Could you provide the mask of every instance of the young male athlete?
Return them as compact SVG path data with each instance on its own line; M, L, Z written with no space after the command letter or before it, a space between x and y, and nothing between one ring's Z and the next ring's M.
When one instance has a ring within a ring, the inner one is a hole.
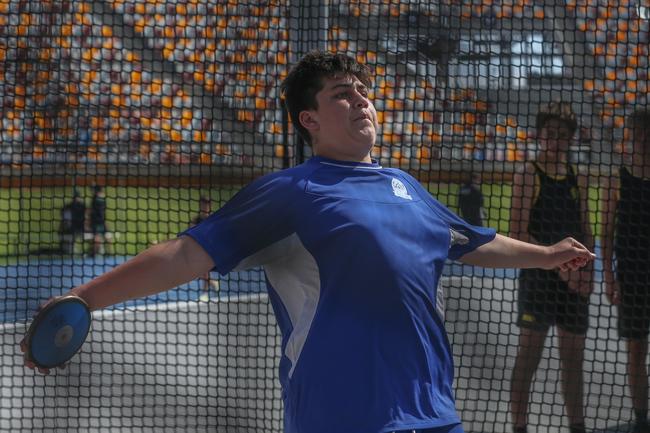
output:
M633 409L635 414L633 433L650 433L650 426L648 422L648 372L647 368L648 336L650 325L650 111L640 108L629 116L627 125L632 143L631 161L626 161L614 175L606 178L606 184L603 189L603 255L604 279L608 300L619 308L618 325L619 336L626 340L628 356L627 369ZM614 253L616 258L616 272L614 272Z
M584 270L573 272L544 269L523 269L519 276L518 308L519 348L512 374L511 387L511 400L512 420L515 433L526 433L527 412L531 382L540 360L549 327L556 325L558 332L562 387L571 433L584 433L583 392L583 364L585 337L588 326L588 301L592 288L591 264ZM569 103L553 102L541 107L536 119L540 150L535 162L527 163L522 173L517 173L513 183L513 202L511 216L511 236L524 241L540 244L553 244L569 235L593 249L593 238L588 220L587 183L585 176L579 176L568 160L569 145L578 125Z
M165 290L202 275L213 268L222 273L262 265L267 275L269 296L283 336L279 375L283 388L285 433L316 433L463 432L455 410L452 386L452 357L444 327L439 278L445 259L460 259L468 264L501 267L538 266L548 268L577 269L593 259L593 255L573 238L548 246L531 245L496 234L493 230L471 227L432 198L414 178L399 170L382 167L369 156L377 131L377 115L368 95L370 84L369 69L344 55L312 51L291 70L282 87L292 119L300 134L313 146L315 156L302 165L262 177L250 184L201 224L187 230L177 238L155 246L122 265L71 291L85 299L93 310Z

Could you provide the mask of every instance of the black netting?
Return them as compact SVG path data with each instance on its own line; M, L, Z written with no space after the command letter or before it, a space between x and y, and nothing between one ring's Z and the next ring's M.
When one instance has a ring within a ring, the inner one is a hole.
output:
M525 240L549 244L555 235L572 235L594 247L599 255L588 302L574 297L540 301L538 292L563 284L538 273L527 273L527 295L520 293L521 280L515 270L491 271L449 262L442 281L447 295L447 326L454 355L457 406L467 432L500 432L512 430L512 374L542 359L532 379L528 417L528 432L568 432L567 399L580 399L562 391L562 367L580 341L579 319L581 301L588 317L583 366L583 404L575 403L589 428L606 429L635 420L629 382L640 383L640 400L648 401L645 362L650 281L648 277L649 163L643 159L643 140L630 127L633 112L647 109L649 8L639 0L559 1L412 1L87 0L0 0L0 283L2 344L0 430L28 432L157 431L281 432L282 423L281 391L277 378L280 338L260 271L210 275L156 296L123 304L96 313L90 339L66 371L43 377L23 367L17 345L37 304L98 275L143 250L175 235L222 205L246 183L264 174L293 166L310 157L311 149L293 132L278 87L291 65L311 48L343 51L371 67L374 78L371 92L381 125L372 155L385 166L400 167L420 180L437 199L470 221ZM610 306L603 281L603 257L622 256L617 276L628 293L623 311ZM619 313L639 316L625 326L632 343L619 339ZM637 364L642 373L628 373L628 347L636 348ZM569 147L548 159L548 143L564 139ZM576 365L567 367L565 383L581 375ZM548 323L562 322L539 344ZM614 230L623 214L628 231ZM636 129L647 126L648 116L641 116Z

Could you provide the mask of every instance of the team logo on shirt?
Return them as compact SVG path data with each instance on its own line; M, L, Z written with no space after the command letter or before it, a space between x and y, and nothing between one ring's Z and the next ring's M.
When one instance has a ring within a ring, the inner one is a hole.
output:
M395 178L392 178L392 187L394 195L401 198L405 199L412 200L412 198L408 192L404 183L399 180Z

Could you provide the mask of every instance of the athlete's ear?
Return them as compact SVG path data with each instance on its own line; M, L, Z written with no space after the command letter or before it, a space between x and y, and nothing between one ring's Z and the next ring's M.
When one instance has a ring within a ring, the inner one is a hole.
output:
M315 132L319 130L319 124L317 115L312 111L306 110L302 110L299 115L299 121L302 126L310 132Z

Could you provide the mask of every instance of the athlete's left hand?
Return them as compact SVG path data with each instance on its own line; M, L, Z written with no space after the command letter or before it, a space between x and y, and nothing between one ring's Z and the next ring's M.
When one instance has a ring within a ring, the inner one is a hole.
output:
M552 269L557 268L561 271L574 271L583 267L595 259L595 255L591 252L583 245L575 239L568 237L561 241L548 247L549 249L549 259L548 268Z

